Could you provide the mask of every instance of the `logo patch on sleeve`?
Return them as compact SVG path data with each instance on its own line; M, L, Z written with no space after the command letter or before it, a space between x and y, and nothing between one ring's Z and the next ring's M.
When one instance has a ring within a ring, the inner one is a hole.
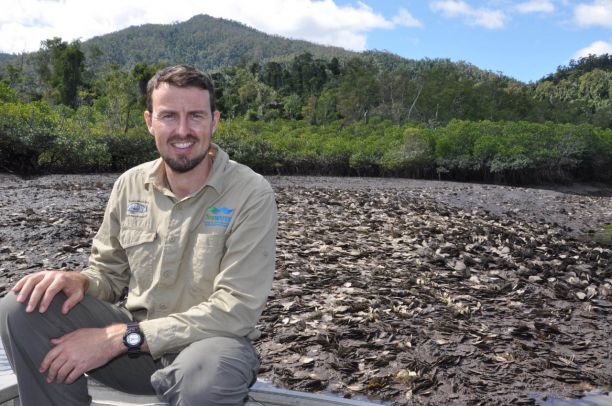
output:
M233 216L234 209L230 209L225 207L211 207L207 212L205 216L204 223L204 228L214 227L218 227L226 229L231 221Z
M139 215L146 214L148 211L148 203L140 202L129 202L127 207L127 211L129 215Z

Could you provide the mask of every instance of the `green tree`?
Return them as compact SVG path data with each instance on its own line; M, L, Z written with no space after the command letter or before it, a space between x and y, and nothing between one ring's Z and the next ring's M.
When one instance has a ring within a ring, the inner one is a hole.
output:
M296 94L292 94L287 96L283 99L283 108L285 117L292 119L298 119L301 117L302 103L300 97Z
M261 74L262 81L276 90L280 90L284 85L284 80L283 67L277 62L269 62L264 65L262 75Z
M341 116L351 121L365 120L367 123L368 117L374 107L378 105L379 89L378 74L378 70L372 62L359 58L353 58L346 63L344 74L338 90L338 111Z
M295 57L290 68L290 88L292 92L296 93L302 97L318 94L325 84L327 80L326 65L324 61L314 59L311 53L306 52Z
M316 125L317 123L316 111L317 109L317 97L311 94L307 99L302 108L301 115L307 120L309 124Z
M409 71L406 67L400 67L394 70L381 72L379 76L380 90L380 97L381 103L376 111L381 117L389 119L397 124L410 120L415 107L421 95L423 87L423 79L418 75Z
M315 121L319 124L323 124L330 123L338 119L337 108L337 98L334 90L327 89L322 91L316 102L314 111L315 117Z
M126 134L129 128L142 124L142 113L144 110L138 101L141 94L139 90L139 84L129 73L121 70L116 66L100 77L94 84L94 89L97 95L94 105L95 109L103 114L106 118L104 126L108 134Z
M165 65L161 64L149 64L146 62L139 62L132 68L131 75L133 79L137 84L139 92L137 105L144 111L146 108L147 86L148 82L155 73Z
M606 72L600 69L595 69L581 76L578 80L578 87L579 96L590 104L595 109L610 106L610 96L612 93L612 71Z
M461 119L470 117L478 103L478 95L474 88L476 81L462 74L458 67L449 62L437 64L424 75L423 90L415 109L416 118L433 126L446 123L453 119Z
M84 67L85 57L80 48L81 46L80 41L76 40L69 44L63 41L58 37L41 42L41 48L38 53L36 58L37 64L37 71L41 80L48 88L49 92L48 96L57 104L63 104L72 107L76 107L78 103L78 91L83 83L82 78Z
M0 102L16 102L18 99L16 92L8 85L0 80Z

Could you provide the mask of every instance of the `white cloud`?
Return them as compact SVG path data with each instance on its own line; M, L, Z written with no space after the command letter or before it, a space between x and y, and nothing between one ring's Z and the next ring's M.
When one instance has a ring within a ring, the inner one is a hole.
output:
M115 0L94 1L72 0L3 0L0 18L0 52L34 51L39 49L41 41L56 36L68 41L79 39L84 40L135 25L150 23L163 24L186 20L197 14L204 14L238 21L269 34L273 34L356 50L365 50L368 32L377 29L392 29L398 26L417 27L423 25L405 9L400 9L399 14L390 20L360 1L353 5L337 5L334 0L262 0L258 1L230 0L215 2L196 0L175 0L175 6L169 8L167 0L139 0L135 1Z
M480 26L491 29L502 28L505 24L507 17L501 10L492 10L484 8L475 8L461 0L444 0L442 1L435 1L431 3L432 10L442 12L443 15L450 18L459 17L463 17L467 24L471 25Z
M472 23L474 25L482 26L486 28L493 29L502 28L505 24L506 17L504 13L500 11L494 10L479 9L474 11L473 17L474 19Z
M574 20L581 26L601 26L609 28L612 28L612 0L596 0L591 4L581 4L577 6L574 11Z
M420 21L413 17L409 11L401 7L398 14L392 20L394 24L398 25L402 25L408 27L421 27L424 25Z
M467 16L472 14L473 10L468 4L463 1L453 0L446 0L444 1L437 1L433 2L431 6L434 11L440 11L448 17Z
M554 4L549 0L533 0L525 2L519 4L515 7L518 12L526 14L533 13L552 13L555 9Z
M70 0L53 1L49 0L10 0L3 2L3 12L0 18L0 51L7 52L14 52L31 51L39 49L41 41L56 36L68 41L79 39L86 39L130 26L148 23L167 23L177 20L185 20L191 16L187 10L191 7L181 8L170 8L163 6L160 1L154 0L147 2L127 2L120 0L88 1Z
M582 57L586 57L592 54L595 55L609 54L612 55L612 42L608 42L600 40L594 42L588 46L577 51L571 58L576 60Z
M292 38L304 39L318 43L334 45L355 50L364 50L366 43L366 33L373 29L390 29L394 27L393 23L374 11L364 3L359 3L355 6L338 6L331 0L316 1L312 0L268 0L248 2L236 0L226 1L207 6L209 14L218 17L230 18L244 23L265 32Z

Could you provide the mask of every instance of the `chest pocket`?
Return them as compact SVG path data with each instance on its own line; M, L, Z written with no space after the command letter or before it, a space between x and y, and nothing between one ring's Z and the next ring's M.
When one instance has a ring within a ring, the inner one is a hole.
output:
M212 293L213 282L220 269L220 263L225 251L225 242L226 236L222 234L197 234L194 246L192 269L193 275L193 288L199 291L207 292L208 294Z
M153 261L155 253L155 242L157 233L146 230L126 228L122 228L119 235L119 240L126 253L131 273L133 278L130 282L131 287L135 287L139 290L145 290L151 285L154 271L153 265Z

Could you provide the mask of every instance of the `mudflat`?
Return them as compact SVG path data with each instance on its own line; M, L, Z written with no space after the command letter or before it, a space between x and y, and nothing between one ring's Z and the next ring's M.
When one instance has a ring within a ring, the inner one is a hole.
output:
M533 404L547 397L577 397L590 390L609 390L612 380L612 247L590 238L612 221L612 187L601 185L573 185L544 189L401 179L305 177L269 177L278 197L279 223L276 275L273 291L259 326L264 335L255 343L263 360L260 377L282 386L298 390L332 392L345 397L367 397L393 404ZM112 184L118 175L56 175L25 179L0 173L0 295L4 295L22 275L44 269L82 269L86 264L91 242L100 223Z

